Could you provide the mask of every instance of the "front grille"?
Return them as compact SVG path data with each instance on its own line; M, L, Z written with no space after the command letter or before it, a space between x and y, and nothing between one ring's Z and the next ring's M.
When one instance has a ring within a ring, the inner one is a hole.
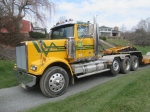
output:
M16 48L16 60L17 68L23 69L23 70L27 71L27 56L26 45L24 44L20 44L22 45L18 45Z

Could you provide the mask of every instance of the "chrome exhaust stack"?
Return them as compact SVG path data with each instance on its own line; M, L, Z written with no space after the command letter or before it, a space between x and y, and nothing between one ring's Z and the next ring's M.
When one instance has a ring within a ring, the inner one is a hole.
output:
M97 57L99 53L99 45L98 47L99 43L99 25L97 23L97 15L95 15L94 18L94 30L93 34L94 42L94 46L95 56Z

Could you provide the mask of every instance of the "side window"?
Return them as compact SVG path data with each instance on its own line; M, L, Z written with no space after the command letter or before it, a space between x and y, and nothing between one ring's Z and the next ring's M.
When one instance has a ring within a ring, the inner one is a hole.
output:
M78 26L78 38L88 38L92 36L89 36L88 31L88 27L86 26Z
M78 36L79 38L83 37L84 33L83 29L79 27L78 28Z

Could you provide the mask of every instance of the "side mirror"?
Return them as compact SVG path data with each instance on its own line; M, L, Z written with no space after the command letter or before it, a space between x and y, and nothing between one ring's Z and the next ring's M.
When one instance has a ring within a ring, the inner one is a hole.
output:
M93 35L93 24L90 24L89 22L88 27L88 35Z

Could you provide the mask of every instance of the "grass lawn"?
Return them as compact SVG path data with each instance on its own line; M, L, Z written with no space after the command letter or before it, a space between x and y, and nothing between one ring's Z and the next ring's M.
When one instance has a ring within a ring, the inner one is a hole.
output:
M144 55L149 51L150 53L150 46L145 46L145 47L134 45L128 41L124 39L107 39L107 41L105 41L113 45L127 46L133 46L138 49L138 50L142 52L143 56Z
M144 55L149 51L150 53L150 46L140 47L142 46L135 46L138 50L142 51L143 56Z
M150 70L149 68L145 68L142 70L134 72L130 72L130 73L117 78L110 81L97 86L89 90L76 94L65 99L57 102L44 104L38 107L36 107L26 111L27 112L149 112L150 108Z
M15 62L13 61L4 60L0 59L0 89L3 88L11 87L14 86L18 85L18 84L17 80L14 79L16 78L14 78L12 70Z
M116 45L126 46L131 45L132 47L132 44L128 41L124 39L108 39L105 41L115 46Z

